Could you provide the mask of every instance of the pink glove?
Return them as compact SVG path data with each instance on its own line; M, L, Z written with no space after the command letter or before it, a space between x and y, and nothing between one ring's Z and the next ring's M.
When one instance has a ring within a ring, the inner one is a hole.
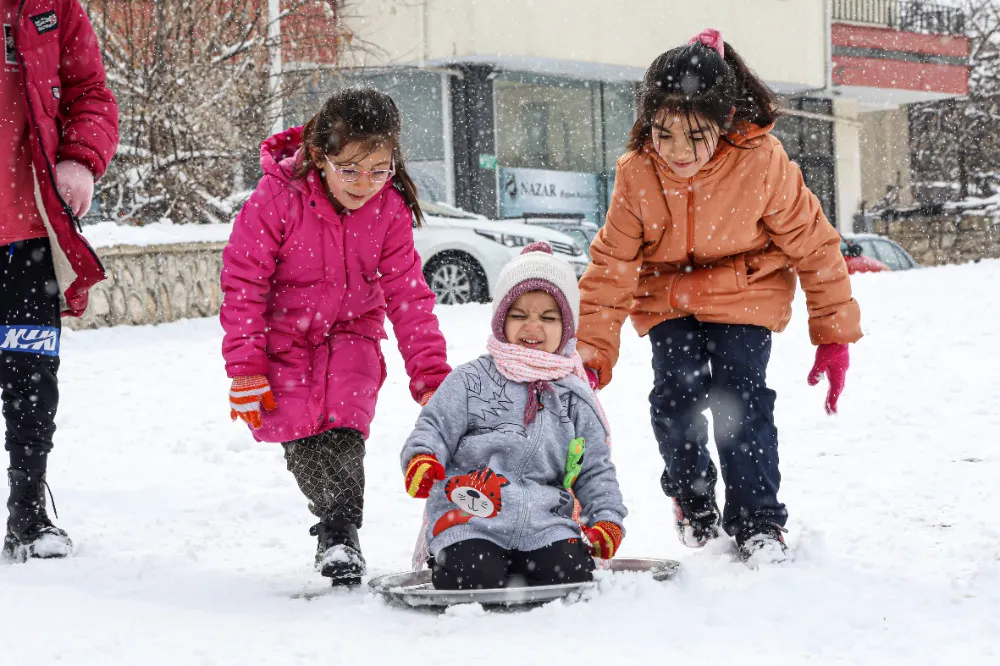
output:
M67 160L60 162L56 165L56 180L58 192L62 198L70 207L78 218L84 216L90 207L94 189L94 177L90 170L84 165L74 161Z
M816 385L824 373L828 376L830 385L825 404L826 412L831 415L837 413L837 402L843 390L845 383L846 373L849 367L849 353L847 344L835 343L833 344L822 344L817 347L815 362L808 376L808 385Z
M595 391L597 391L599 387L599 377L596 371L588 367L584 369L591 387Z

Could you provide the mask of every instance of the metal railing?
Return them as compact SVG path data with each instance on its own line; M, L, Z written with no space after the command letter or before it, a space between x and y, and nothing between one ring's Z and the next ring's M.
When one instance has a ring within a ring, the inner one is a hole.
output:
M960 9L918 0L833 0L833 20L885 27L906 32L932 34L965 35L965 15Z

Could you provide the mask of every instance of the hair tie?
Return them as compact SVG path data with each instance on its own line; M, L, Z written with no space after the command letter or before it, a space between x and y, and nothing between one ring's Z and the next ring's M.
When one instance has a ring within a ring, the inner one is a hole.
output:
M692 44L699 42L705 46L717 51L720 57L724 59L724 42L720 31L708 28L702 31L689 40L688 44Z

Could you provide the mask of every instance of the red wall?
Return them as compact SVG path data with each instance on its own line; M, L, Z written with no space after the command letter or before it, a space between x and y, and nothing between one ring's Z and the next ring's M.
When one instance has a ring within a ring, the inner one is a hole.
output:
M922 91L959 95L968 94L968 68L964 63L969 53L969 40L965 37L946 35L927 35L875 27L834 24L832 30L834 53L833 84ZM863 55L837 54L837 47L865 50ZM922 56L946 58L947 62L918 62L913 60Z

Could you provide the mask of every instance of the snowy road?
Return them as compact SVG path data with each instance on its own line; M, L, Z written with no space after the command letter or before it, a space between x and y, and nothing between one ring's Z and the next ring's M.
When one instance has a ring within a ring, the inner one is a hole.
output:
M528 613L496 615L466 608L441 616L394 610L367 594L335 594L307 601L290 595L325 586L310 567L315 542L306 532L312 521L276 446L255 444L243 428L228 422L227 389L220 353L221 330L215 320L188 321L164 326L64 333L60 424L50 477L64 525L79 546L71 560L0 567L0 664L149 665L421 664L699 664L941 664L974 666L1000 663L1000 408L997 404L1000 261L856 278L866 337L855 347L839 418L825 417L822 390L804 383L812 358L801 301L788 331L776 337L769 381L778 392L777 416L784 478L780 497L791 511L789 540L799 560L784 568L750 572L718 545L694 554L677 544L658 483L660 465L644 402L651 383L647 344L627 328L615 382L602 396L614 430L615 456L630 513L622 555L681 558L686 568L682 579L669 585L625 577L588 603L551 605ZM372 575L406 569L422 505L404 494L396 455L419 409L408 397L401 361L391 341L385 347L390 372L369 443L367 505L362 541ZM482 353L488 326L488 306L458 306L439 309L453 365Z

